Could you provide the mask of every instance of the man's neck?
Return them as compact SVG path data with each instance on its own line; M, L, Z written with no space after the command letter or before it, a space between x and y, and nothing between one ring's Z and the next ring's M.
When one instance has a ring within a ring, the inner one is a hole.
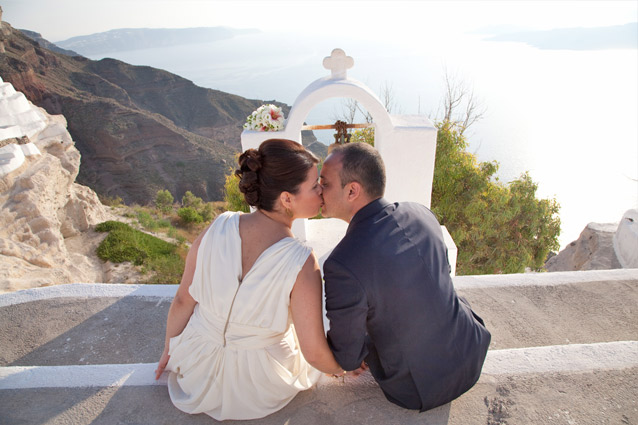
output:
M364 197L366 198L360 198L355 201L352 206L350 217L345 222L350 223L355 215L363 208L370 204L371 202L375 201L381 197L372 199L368 197Z

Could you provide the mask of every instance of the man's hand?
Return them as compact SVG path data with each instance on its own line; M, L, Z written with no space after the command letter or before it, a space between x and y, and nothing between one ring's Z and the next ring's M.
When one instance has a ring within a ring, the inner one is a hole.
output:
M360 367L352 371L343 371L343 373L339 374L330 374L326 373L325 376L335 378L342 378L343 382L345 382L345 376L357 377L369 369L368 365L364 362L362 362Z
M364 360L359 368L354 370L354 371L349 372L350 375L354 377L356 377L368 370L370 370L369 369L368 365L367 365Z

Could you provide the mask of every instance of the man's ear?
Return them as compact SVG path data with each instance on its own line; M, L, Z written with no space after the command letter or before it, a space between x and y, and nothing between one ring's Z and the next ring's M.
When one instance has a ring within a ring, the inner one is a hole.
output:
M350 201L354 201L358 199L362 194L362 187L359 182L354 181L354 182L349 183L346 185L348 190L347 195L347 200Z

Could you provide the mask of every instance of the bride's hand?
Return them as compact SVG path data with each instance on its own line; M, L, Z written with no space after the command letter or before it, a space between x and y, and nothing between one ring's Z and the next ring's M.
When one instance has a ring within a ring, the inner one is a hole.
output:
M158 380L164 371L168 362L170 357L168 353L168 350L165 349L162 354L160 360L159 360L157 369L155 370L156 376L155 380Z

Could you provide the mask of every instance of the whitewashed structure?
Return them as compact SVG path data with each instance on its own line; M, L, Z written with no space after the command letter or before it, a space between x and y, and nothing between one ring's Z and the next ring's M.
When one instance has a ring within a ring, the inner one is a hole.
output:
M323 59L323 66L332 72L329 75L312 82L295 100L283 130L275 132L265 132L246 130L241 133L242 149L257 148L265 140L273 138L283 138L301 142L301 130L310 111L320 103L331 98L350 98L359 102L372 115L375 134L375 145L385 162L387 179L385 198L391 201L414 201L430 207L436 147L437 129L425 115L390 115L378 97L364 84L347 76L347 70L353 67L355 61L340 49L333 49L331 56ZM447 230L443 226L443 231L449 251L450 262L454 272L456 263L457 249ZM308 239L307 222L299 220L293 226L294 235L302 239Z
M46 121L43 114L27 100L23 93L16 91L11 83L4 82L0 77L0 141L13 138L20 138L24 136L31 138L46 128ZM12 143L0 148L0 178L20 167L25 161L27 156L38 155L42 153L32 142L24 144L18 144Z
M624 268L638 268L638 209L629 209L623 216L613 237L613 247L620 264Z

